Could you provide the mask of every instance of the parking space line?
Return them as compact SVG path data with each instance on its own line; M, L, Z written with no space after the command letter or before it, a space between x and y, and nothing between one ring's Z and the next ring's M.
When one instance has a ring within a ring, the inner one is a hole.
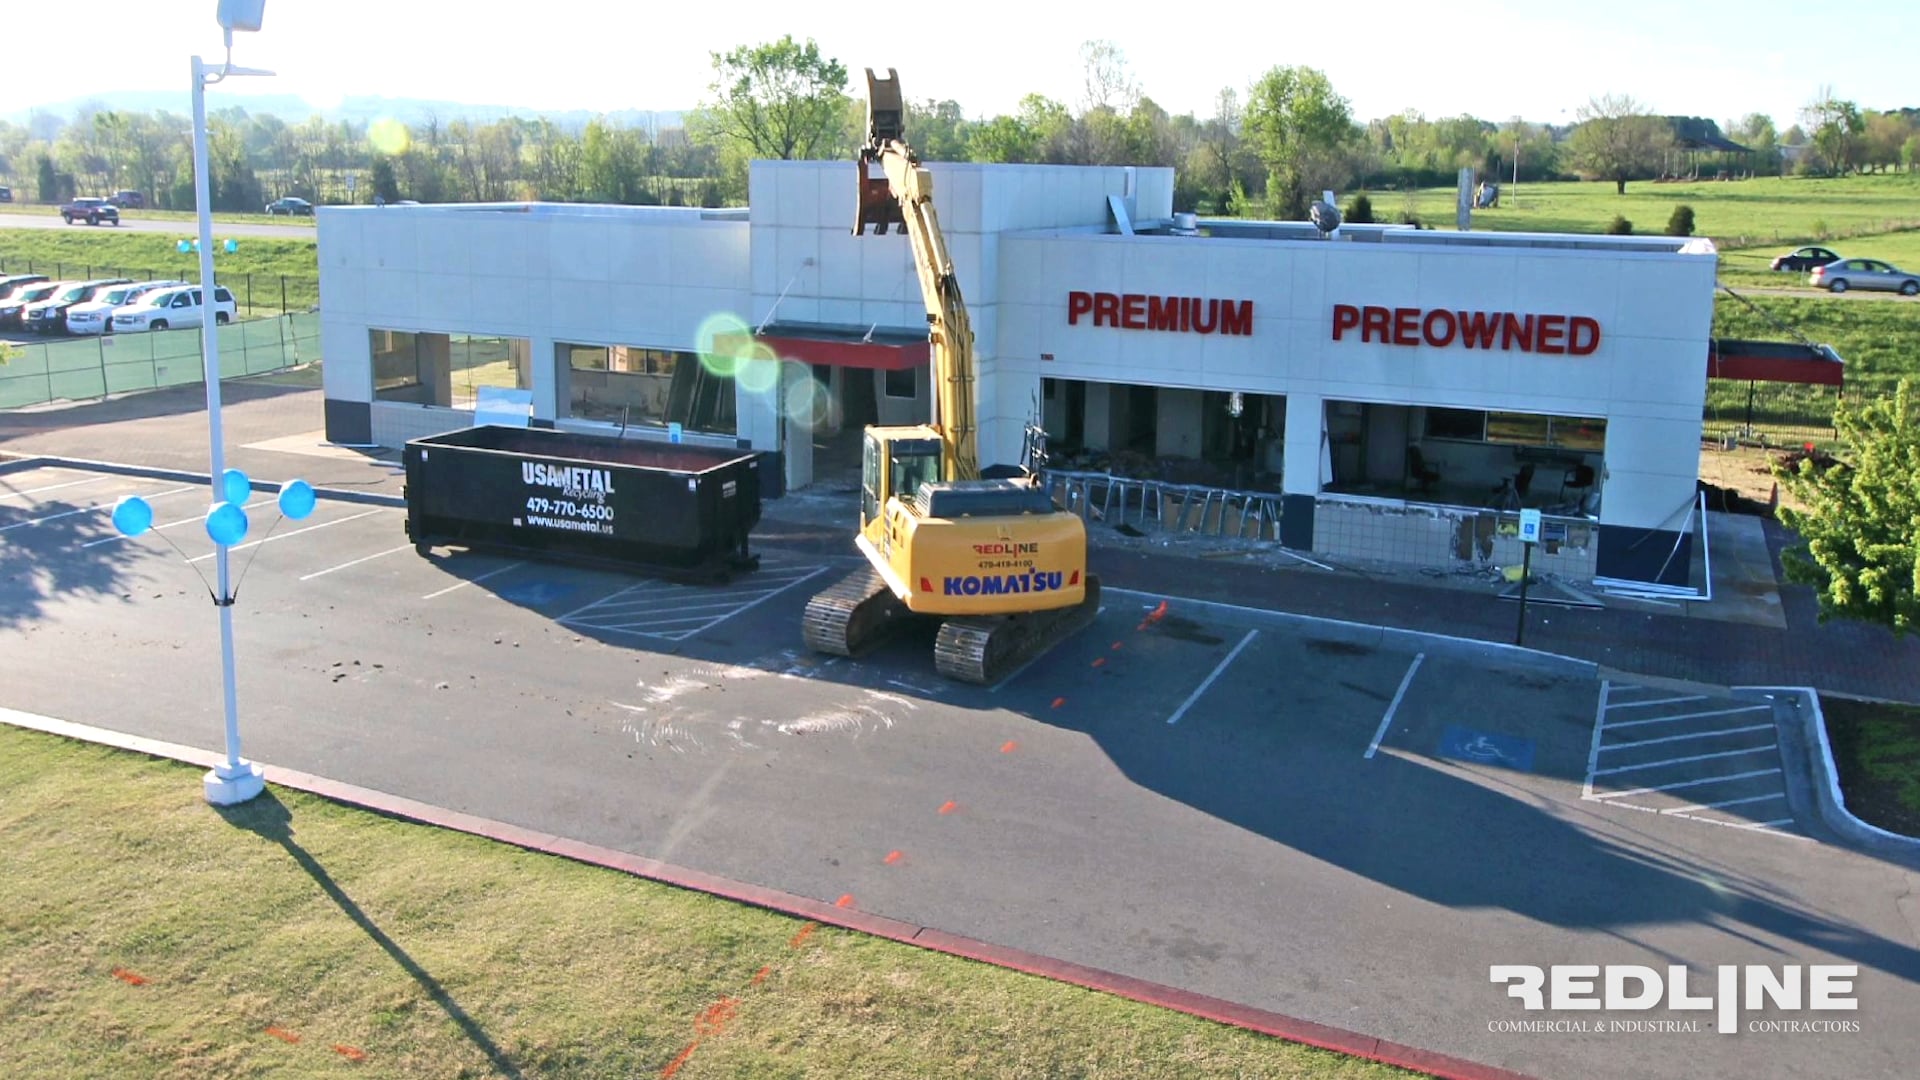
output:
M149 532L157 532L183 525L201 523L205 520L203 516L197 517L185 518L159 525L150 526ZM109 543L122 542L131 538L123 534L116 533L112 535L80 544L79 548L84 549Z
M1608 726L1616 729L1651 724L1735 714L1745 712L1769 710L1771 705L1755 705L1741 707L1625 721L1611 722Z
M1194 692L1190 695L1167 721L1169 725L1177 723L1180 719L1216 680L1258 633L1258 629L1251 629L1241 640L1213 670Z
M1389 729L1392 720L1424 658L1424 653L1419 653L1414 658L1399 685L1368 748L1363 756L1364 760L1373 758Z
M736 595L736 599L724 599L691 603L677 603L662 610L675 612L714 610L724 610L750 597L759 596L758 592L741 595ZM645 601L625 600L617 604L608 605L595 612L595 618L610 617L622 613L619 609L626 608L636 609L632 614L644 619L650 611L663 609L648 609Z
M558 624L572 624L581 629L599 630L678 641L719 625L829 570L821 565L793 578L777 573L742 580L742 585L753 584L753 588L730 587L717 593L659 581L646 581L624 588L556 618ZM689 628L681 631L643 629L686 624Z
M1617 709L1635 707L1644 707L1707 700L1706 695L1691 695L1685 696L1644 700L1637 700L1618 702L1609 707Z
M1767 723L1729 729L1719 729L1644 740L1622 742L1601 747L1602 752L1633 748L1672 742L1773 729L1774 725Z
M421 600L431 600L457 590L466 586L475 584L525 565L525 561L518 561L477 576L473 578L463 580L452 585L422 596Z
M29 489L0 493L0 499L35 495L44 492L101 482L110 478L104 475L81 480L67 482Z
M1614 767L1601 770L1594 775L1598 776L1613 775L1621 772L1634 771L1695 762L1778 750L1775 744L1766 744L1760 746L1728 751Z
M302 576L297 580L306 581L357 565L391 554L411 548L412 544L408 543L350 561Z
M816 568L802 577L786 583L715 621L708 628L718 625L750 609L795 586L826 572L828 567L822 566Z
M1717 809L1733 806L1773 800L1783 800L1787 797L1784 792L1776 792L1762 795L1689 805L1665 809L1659 812L1666 814L1684 814L1702 810Z
M268 543L282 540L327 527L352 521L383 512L384 508L378 508L345 517L266 537L260 540L231 547L229 553L242 551ZM215 558L217 551L188 559L191 564Z
M1635 796L1699 786L1706 784L1737 781L1782 773L1782 768L1771 768L1659 785L1590 794L1586 798L1595 801Z
M93 506L66 511L41 518L0 526L0 533L77 515L89 513L112 512L112 504L97 504ZM146 499L151 500L198 489L201 485L188 485L140 496Z

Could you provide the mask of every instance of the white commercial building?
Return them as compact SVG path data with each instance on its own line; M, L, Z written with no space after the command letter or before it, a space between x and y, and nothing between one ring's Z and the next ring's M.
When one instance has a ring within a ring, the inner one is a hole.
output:
M1513 532L1500 508L1538 506L1551 515L1549 566L1573 576L1686 581L1717 266L1711 244L1656 238L1441 232L1351 225L1325 238L1309 224L1175 218L1171 169L933 164L937 205L977 336L981 463L1017 462L1026 424L1043 420L1059 467L1069 476L1118 475L1217 490L1271 507L1270 534L1295 550L1412 561L1485 558ZM327 433L334 442L391 446L469 423L482 386L530 391L532 423L572 430L724 441L780 454L787 487L812 481L815 453L841 455L834 431L928 419L930 396L924 311L904 234L853 236L855 166L848 162L754 162L747 210L529 204L321 208L318 219Z

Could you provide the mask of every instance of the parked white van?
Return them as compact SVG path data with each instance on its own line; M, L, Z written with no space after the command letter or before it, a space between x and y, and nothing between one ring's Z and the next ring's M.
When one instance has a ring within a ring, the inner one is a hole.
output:
M176 287L153 291L142 297L132 306L117 310L112 318L115 332L156 330L200 326L204 318L201 291L199 287ZM216 286L215 320L220 324L230 322L237 312L237 302L226 287Z

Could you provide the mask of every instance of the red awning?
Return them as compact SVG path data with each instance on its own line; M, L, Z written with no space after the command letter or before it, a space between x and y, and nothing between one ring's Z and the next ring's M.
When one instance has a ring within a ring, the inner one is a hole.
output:
M1837 386L1843 385L1844 362L1829 346L1814 347L1796 343L1746 341L1731 339L1713 339L1709 344L1706 375L1710 378Z
M930 361L930 344L924 331L906 331L888 328L790 322L774 322L756 335L756 341L767 346L779 357L805 363L878 370L907 370L928 365Z

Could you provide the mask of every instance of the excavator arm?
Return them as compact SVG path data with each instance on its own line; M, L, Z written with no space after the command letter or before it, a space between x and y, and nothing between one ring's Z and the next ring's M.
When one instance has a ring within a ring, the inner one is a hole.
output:
M859 207L852 232L863 236L868 225L874 226L876 235L885 233L890 223L909 236L928 320L931 351L931 374L936 399L935 428L942 433L945 480L970 480L979 478L977 435L974 411L975 351L971 323L933 203L933 179L904 138L905 104L894 68L883 79L867 68L868 94L868 138L859 153Z

